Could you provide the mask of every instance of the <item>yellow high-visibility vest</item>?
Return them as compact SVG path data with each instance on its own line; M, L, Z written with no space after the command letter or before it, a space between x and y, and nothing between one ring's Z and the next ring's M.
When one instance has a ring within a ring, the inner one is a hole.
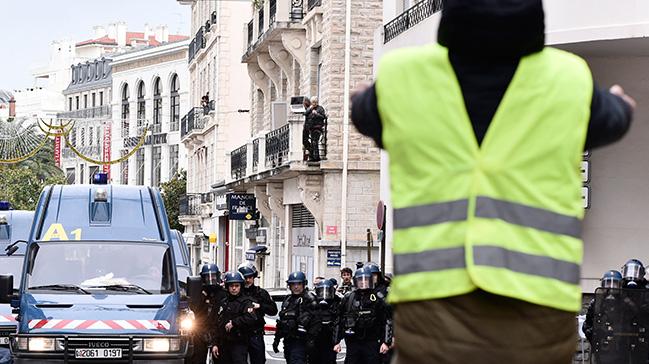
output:
M438 44L422 47L398 50L384 57L380 63L376 86L377 99L383 127L383 143L390 157L389 167L394 218L393 248L395 276L389 297L395 303L433 299L465 294L479 288L492 293L566 311L578 311L581 306L580 269L583 252L581 227L584 211L582 206L580 165L589 121L593 86L591 74L585 61L575 55L551 48L522 58L482 142L478 143L465 107L463 95L445 48Z

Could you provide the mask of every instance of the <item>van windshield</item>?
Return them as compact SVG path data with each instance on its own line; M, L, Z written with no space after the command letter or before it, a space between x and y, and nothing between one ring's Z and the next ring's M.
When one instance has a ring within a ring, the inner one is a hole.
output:
M0 256L0 275L13 275L13 285L14 289L18 289L20 285L21 278L24 259L24 255L18 255L14 256Z
M87 294L94 290L101 290L108 294L153 294L170 293L174 291L176 283L173 279L174 268L171 263L171 255L169 247L163 244L147 243L85 242L59 242L37 243L30 247L29 258L29 268L26 279L28 290L44 290L67 291Z

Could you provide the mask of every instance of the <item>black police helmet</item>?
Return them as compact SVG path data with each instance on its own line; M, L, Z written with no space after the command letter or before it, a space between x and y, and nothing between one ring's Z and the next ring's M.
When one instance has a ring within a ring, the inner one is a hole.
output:
M302 283L305 285L309 284L308 283L306 276L303 272L299 271L295 271L290 274L286 282L287 284L296 283Z
M258 272L256 268L253 264L243 264L239 266L238 270L242 275L245 278L252 277L256 278L258 276Z
M226 286L227 286L234 283L244 284L244 279L242 275L237 271L230 271L232 272L227 272L224 277L224 282Z

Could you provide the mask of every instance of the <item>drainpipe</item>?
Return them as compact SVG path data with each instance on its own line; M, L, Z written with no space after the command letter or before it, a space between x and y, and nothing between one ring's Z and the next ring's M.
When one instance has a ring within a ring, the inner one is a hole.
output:
M347 245L347 211L348 167L349 141L349 123L350 91L351 41L351 0L346 0L345 31L345 56L344 60L345 64L344 81L343 110L343 159L342 182L341 205L341 263L342 267L346 267Z

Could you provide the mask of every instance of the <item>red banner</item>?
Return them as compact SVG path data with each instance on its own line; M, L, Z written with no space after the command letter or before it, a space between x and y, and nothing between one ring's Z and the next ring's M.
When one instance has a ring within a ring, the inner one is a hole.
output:
M62 166L61 165L61 138L60 136L56 136L54 140L55 144L54 145L54 153L55 165L58 167Z
M107 161L111 160L111 123L106 123L104 127L103 144L103 156L102 160ZM110 180L110 164L103 164L103 172L108 174L108 180Z

